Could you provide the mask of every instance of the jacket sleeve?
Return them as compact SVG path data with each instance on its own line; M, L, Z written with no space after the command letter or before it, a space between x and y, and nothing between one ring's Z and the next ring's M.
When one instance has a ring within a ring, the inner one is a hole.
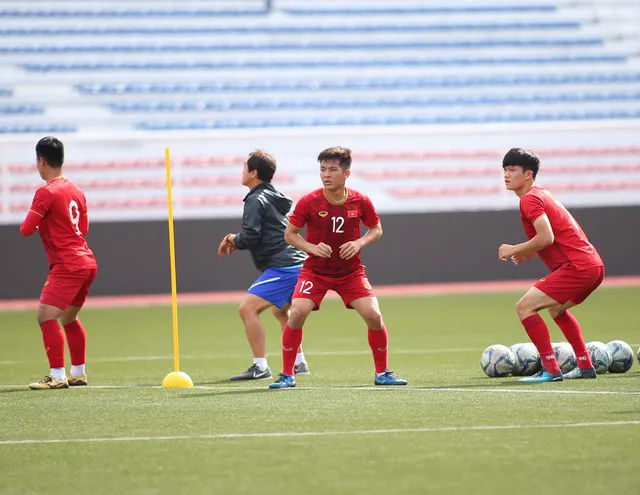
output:
M261 239L262 221L263 206L257 196L250 196L247 200L244 207L242 231L235 236L234 243L236 248L240 250L250 249L258 245Z

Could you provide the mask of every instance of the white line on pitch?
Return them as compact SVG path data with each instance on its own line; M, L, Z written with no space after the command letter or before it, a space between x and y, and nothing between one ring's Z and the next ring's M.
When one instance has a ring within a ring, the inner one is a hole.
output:
M80 439L50 439L0 440L0 445L51 444L78 443L136 442L145 441L190 440L265 438L316 437L393 434L453 432L529 429L552 429L590 427L621 426L640 425L640 420L630 420L626 421L566 423L562 424L532 425L502 425L433 427L417 428L343 431L322 431L288 432L244 433L230 433L191 435L122 437L104 437Z
M407 392L442 392L465 393L503 393L536 394L583 395L632 396L640 396L640 391L617 391L595 390L577 390L545 389L524 387L520 388L486 388L446 387L442 388L434 387L391 387L369 386L298 386L292 390L303 391L365 391L394 392L398 393ZM75 387L68 390L117 389L127 390L162 389L160 385L155 386L137 385L93 385L86 387ZM258 387L232 386L220 385L216 386L196 385L189 389L221 391L267 390L266 385L263 389ZM0 385L0 389L26 389L26 385ZM269 393L282 393L282 391L272 391Z

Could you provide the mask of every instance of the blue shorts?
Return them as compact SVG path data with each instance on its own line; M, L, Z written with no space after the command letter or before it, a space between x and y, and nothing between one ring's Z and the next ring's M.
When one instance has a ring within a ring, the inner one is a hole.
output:
M297 283L299 273L302 265L277 268L268 268L252 285L247 292L266 300L279 308L291 302L292 296Z

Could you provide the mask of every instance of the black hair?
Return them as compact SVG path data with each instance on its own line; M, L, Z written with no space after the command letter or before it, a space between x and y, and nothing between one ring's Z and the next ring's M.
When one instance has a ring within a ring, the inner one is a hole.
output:
M339 164L343 171L349 170L351 166L352 160L351 153L351 149L338 146L323 150L318 156L317 160L321 163L322 161L329 160L339 160Z
M247 167L249 171L257 170L257 176L261 181L270 183L276 171L276 160L272 155L265 151L261 150L257 150L249 154L249 157L247 161Z
M64 160L64 146L62 142L54 137L48 136L39 140L35 149L37 157L43 159L49 166L57 168L62 167Z
M503 169L509 166L521 166L524 171L528 170L532 171L534 180L535 179L540 167L540 161L536 154L529 150L521 148L511 148L506 154L503 159L502 165Z

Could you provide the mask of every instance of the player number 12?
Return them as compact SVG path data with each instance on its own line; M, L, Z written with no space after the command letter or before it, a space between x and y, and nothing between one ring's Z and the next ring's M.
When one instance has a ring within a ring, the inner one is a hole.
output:
M344 218L342 217L332 217L331 220L332 220L333 230L334 233L344 233L343 229L344 223Z
M313 287L313 283L310 281L302 281L300 287L299 292L302 293L310 295L312 293L310 292Z

